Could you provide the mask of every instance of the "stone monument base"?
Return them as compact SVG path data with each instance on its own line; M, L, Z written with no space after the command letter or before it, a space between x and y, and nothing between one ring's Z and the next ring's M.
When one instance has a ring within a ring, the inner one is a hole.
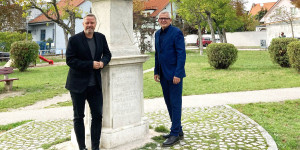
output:
M102 129L101 138L101 148L107 149L115 147L120 146L127 143L133 142L140 139L146 135L147 135L149 130L148 129L149 124L148 123L147 118L143 118L141 122L139 123L134 124L126 126L119 128L114 129L110 128L104 128Z

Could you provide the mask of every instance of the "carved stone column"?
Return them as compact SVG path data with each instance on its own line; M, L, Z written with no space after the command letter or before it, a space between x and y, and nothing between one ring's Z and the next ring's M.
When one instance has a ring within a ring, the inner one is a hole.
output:
M144 117L143 88L143 63L148 59L148 55L141 55L139 51L133 42L133 11L132 0L90 0L92 3L92 13L96 15L97 21L96 31L103 33L106 36L109 47L112 53L112 61L101 71L102 77L103 101L103 122L101 138L101 148L108 149L114 148L130 142L135 141L144 137L148 134L149 127L147 119ZM86 143L88 148L90 149L90 128L91 120L90 111L87 104L86 106L85 118L86 132ZM74 132L72 135L72 143L77 145Z

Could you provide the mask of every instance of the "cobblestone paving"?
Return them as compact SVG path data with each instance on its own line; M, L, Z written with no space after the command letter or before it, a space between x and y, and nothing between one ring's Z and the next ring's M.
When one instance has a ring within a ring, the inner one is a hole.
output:
M0 135L0 150L12 150L16 149L21 150L42 150L41 146L44 144L49 144L59 139L63 139L69 137L70 137L71 130L73 126L71 120L57 120L55 121L49 121L43 122L33 121L1 134Z
M184 140L181 140L179 144L167 149L181 149L185 150L192 149L198 149L196 150L207 149L229 150L234 149L257 149L261 150L270 148L258 125L247 117L239 113L235 110L228 106L215 106L213 107L189 108L183 108L182 122L185 135ZM0 150L15 150L13 149L22 150L42 150L41 146L44 144L49 144L60 139L70 137L72 126L72 120L58 120L56 121L49 121L43 122L37 121L33 121L6 132L0 134ZM163 110L145 114L148 116L150 124L154 128L162 125L166 127L170 127L170 123L168 114L166 110ZM155 149L163 149L161 143L157 143Z
M260 149L258 150L268 149L269 146L266 141L261 132L258 128L256 124L251 121L242 114L238 113L228 106L213 106L215 107L192 108L183 108L182 121L183 128L185 135L184 140L181 140L179 144L167 149L195 149L199 150L204 149L218 149L222 150L233 149ZM169 128L171 123L169 120L168 112L163 110L155 112L146 114L149 118L150 125L154 128L162 125ZM154 149L162 149L161 143L157 143L157 147Z

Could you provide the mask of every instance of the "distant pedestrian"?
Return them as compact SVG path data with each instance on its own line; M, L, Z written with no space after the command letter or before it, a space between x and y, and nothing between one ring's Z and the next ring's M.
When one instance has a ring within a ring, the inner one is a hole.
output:
M285 32L281 32L280 38L281 37L283 38L287 36L283 33Z
M181 138L182 140L184 135L181 124L182 104L182 98L183 78L186 76L184 66L185 66L186 54L185 48L184 37L181 31L177 28L171 25L172 20L169 12L164 11L160 13L158 21L161 27L162 28L155 33L155 62L154 79L156 82L160 82L163 92L164 98L169 114L172 124L170 133L163 136L166 140L163 144L164 147L168 147L178 143Z
M83 20L84 31L70 37L67 48L66 55L66 62L69 67L69 70L66 85L65 87L70 91L71 96L73 105L74 117L74 129L76 136L78 144L80 150L86 150L85 139L85 131L83 119L84 117L85 101L87 100L91 110L92 121L91 126L91 140L92 150L99 150L100 140L102 125L102 118L103 100L101 82L101 74L100 70L111 61L111 54L105 37L102 33L94 32L96 25L96 17L92 14L88 14Z

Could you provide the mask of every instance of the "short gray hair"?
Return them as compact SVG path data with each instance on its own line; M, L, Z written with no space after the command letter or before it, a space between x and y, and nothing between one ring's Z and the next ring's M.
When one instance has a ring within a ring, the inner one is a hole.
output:
M90 13L86 15L83 19L87 18L88 17L94 17L96 22L97 22L96 16L94 14Z
M171 13L169 11L163 10L165 11L161 11L158 16L158 17L162 14L168 14L170 18L172 17Z

